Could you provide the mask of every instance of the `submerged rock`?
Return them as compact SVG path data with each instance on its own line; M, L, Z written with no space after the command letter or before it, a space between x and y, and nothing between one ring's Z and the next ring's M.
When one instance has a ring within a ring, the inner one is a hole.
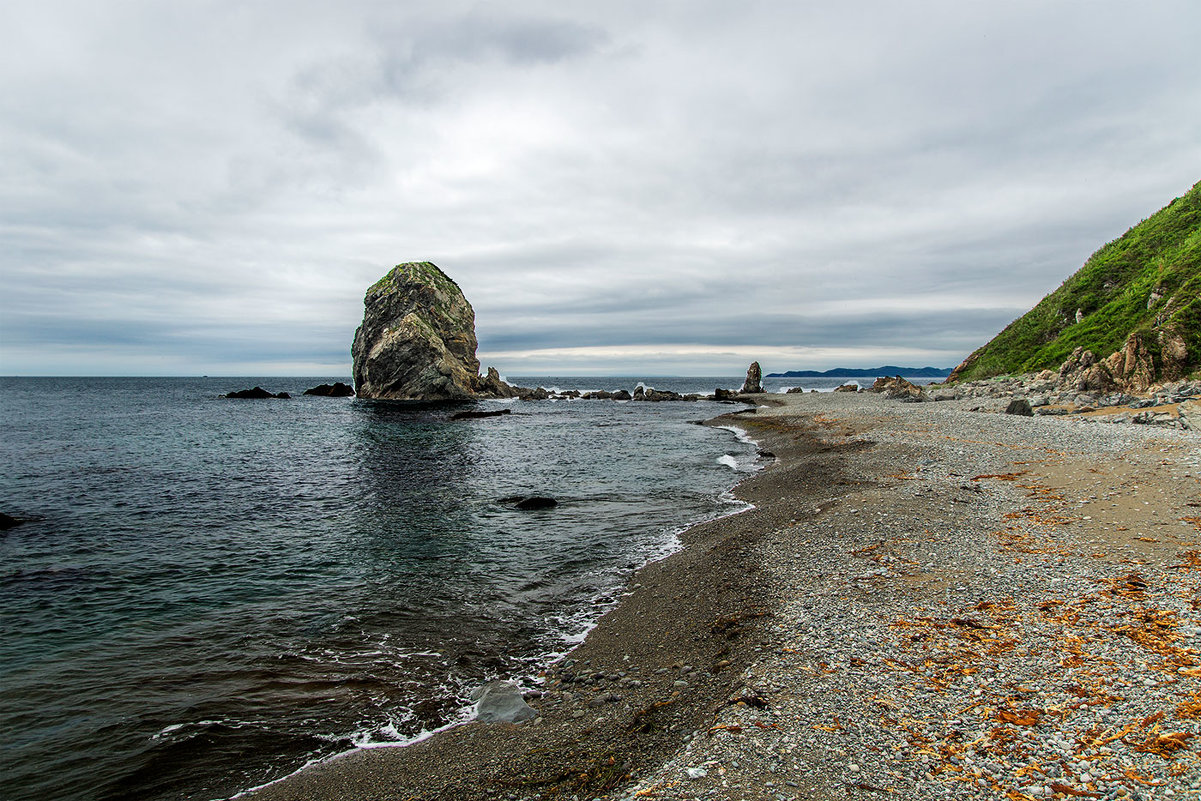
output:
M472 693L472 699L478 702L476 719L485 723L517 723L537 717L535 711L526 704L519 687L512 681L495 680L487 683Z
M12 516L5 513L0 513L0 530L8 530L28 521L25 519Z
M554 499L549 497L539 496L530 496L517 501L515 508L525 511L547 509L556 507L559 503Z

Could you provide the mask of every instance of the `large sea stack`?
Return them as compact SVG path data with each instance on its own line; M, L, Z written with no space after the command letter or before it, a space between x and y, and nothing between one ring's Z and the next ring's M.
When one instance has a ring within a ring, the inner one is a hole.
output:
M473 399L481 396L480 364L476 356L477 341L474 329L474 311L456 283L430 262L400 263L366 292L363 323L356 332L352 349L355 389L360 398L432 401Z

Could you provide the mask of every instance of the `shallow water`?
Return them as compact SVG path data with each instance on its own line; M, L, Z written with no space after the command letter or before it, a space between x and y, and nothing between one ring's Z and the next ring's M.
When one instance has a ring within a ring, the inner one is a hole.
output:
M671 551L681 525L736 509L725 493L753 461L753 447L729 433L692 424L730 409L713 403L515 402L509 416L451 423L448 408L300 396L303 388L334 379L69 379L0 379L0 511L37 520L0 534L0 726L5 742L0 769L6 799L219 798L290 772L307 761L367 743L402 740L460 717L469 689L499 674L531 683L545 660L570 648L611 602L625 577L646 560ZM636 378L531 380L546 386L633 389ZM562 502L553 510L521 513L499 499L524 494L551 495ZM217 396L256 384L293 394L293 400L235 401ZM680 391L711 391L738 379L647 380L648 385Z

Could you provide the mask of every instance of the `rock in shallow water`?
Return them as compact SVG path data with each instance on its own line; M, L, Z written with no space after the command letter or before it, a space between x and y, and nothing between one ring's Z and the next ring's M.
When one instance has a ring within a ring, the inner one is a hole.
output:
M274 394L260 387L256 386L251 389L236 391L228 393L224 397L230 399L290 399L289 393L285 392Z
M342 382L336 382L333 384L322 384L304 391L303 395L308 395L324 397L349 397L355 394L353 388Z

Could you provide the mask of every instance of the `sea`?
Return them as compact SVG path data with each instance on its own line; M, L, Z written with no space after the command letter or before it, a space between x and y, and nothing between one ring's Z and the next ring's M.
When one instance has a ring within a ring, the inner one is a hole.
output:
M471 718L470 690L499 676L536 689L541 670L574 647L619 597L632 571L679 548L679 534L690 524L743 510L730 489L759 466L754 444L739 432L696 425L732 408L713 402L481 401L473 409L512 411L509 415L451 422L456 406L304 396L304 389L341 378L0 378L0 512L28 521L0 533L0 783L6 800L225 799L350 749L401 745ZM691 378L514 376L513 384L560 389L634 389L637 384L684 393L740 387L742 376ZM828 390L844 382L835 379L765 379L768 392L799 386ZM508 498L535 495L557 499L553 509L520 512ZM257 385L292 399L232 400L221 395Z

